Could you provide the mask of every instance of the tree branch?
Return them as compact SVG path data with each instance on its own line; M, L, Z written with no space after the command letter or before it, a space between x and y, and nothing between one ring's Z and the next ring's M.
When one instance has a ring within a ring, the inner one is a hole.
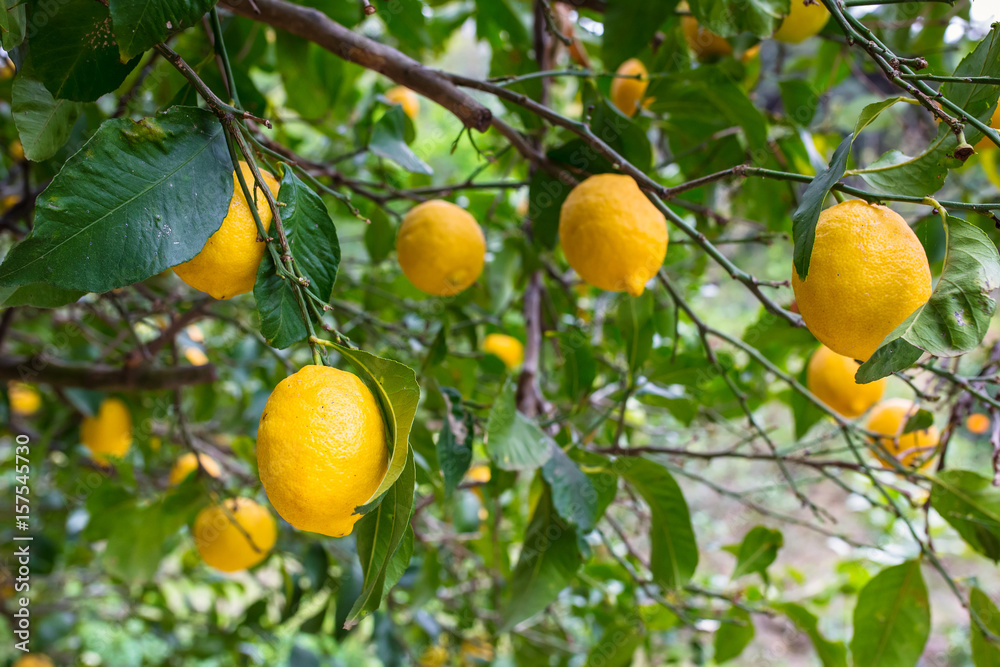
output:
M191 366L162 368L143 366L134 368L109 366L101 364L89 365L75 365L52 361L40 356L28 357L0 357L0 381L16 380L62 387L76 387L106 391L171 389L189 385L213 383L216 379L215 365Z

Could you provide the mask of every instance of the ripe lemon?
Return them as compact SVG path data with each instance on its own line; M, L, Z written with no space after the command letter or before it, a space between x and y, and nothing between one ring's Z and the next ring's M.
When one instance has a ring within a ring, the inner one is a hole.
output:
M881 402L872 412L866 425L869 431L889 436L878 441L903 466L912 467L920 463L920 469L927 469L932 463L933 453L939 441L939 430L933 425L928 429L902 434L907 421L918 411L918 406L908 399L894 398ZM886 466L893 465L877 450L873 450L877 458Z
M491 468L486 465L479 465L470 468L466 474L467 479L471 481L484 484L489 482L491 478Z
M193 530L196 548L206 564L223 572L233 572L250 568L264 560L276 541L277 529L272 515L267 509L250 499L241 497L225 500L226 509L219 505L214 505L201 510L195 519Z
M522 343L517 339L508 335L496 333L491 333L486 336L483 342L482 348L484 352L492 354L500 358L509 369L514 369L520 366L523 361L524 354Z
M54 667L54 663L52 661L46 654L34 653L32 654L28 654L21 657L13 663L12 667Z
M84 418L81 427L81 442L89 449L94 460L102 464L108 463L110 457L122 458L130 448L132 441L132 420L128 407L119 398L108 398L101 402L96 416Z
M338 537L349 534L361 516L354 508L367 502L378 488L388 468L387 429L378 403L365 383L354 374L325 366L309 365L280 382L269 397L260 420L257 438L257 456L260 478L272 504L283 518L298 529Z
M997 147L990 139L984 136L977 142L974 149L978 152L991 151ZM989 123L990 127L995 129L1000 127L1000 105L994 111ZM940 123L940 119L935 116L936 121Z
M169 476L169 485L175 486L181 483L199 467L194 453L188 452L178 458L171 470ZM211 457L201 453L198 458L201 462L201 466L207 474L214 478L218 478L221 473L221 468L217 461Z
M980 413L970 414L966 420L965 425L968 430L974 434L979 435L985 433L989 430L991 422L989 417L987 415Z
M631 58L622 63L617 70L617 75L628 76L641 76L641 79L616 77L611 81L610 94L612 103L624 114L631 117L638 111L649 83L647 69L641 61L635 58Z
M208 364L209 360L205 352L200 347L192 346L184 347L184 355L188 362L195 366L202 366Z
M403 86L396 86L388 90L384 93L384 97L392 104L401 106L405 114L412 120L416 120L419 113L420 105L419 100L415 92Z
M799 309L808 328L819 340L836 353L866 362L884 338L931 296L931 275L926 254L918 239L901 216L886 207L857 200L849 200L824 210L819 217L808 276L803 282L793 267L792 286Z
M20 140L16 139L10 143L8 150L10 155L15 161L22 161L25 157L23 146Z
M732 47L726 39L709 30L702 28L694 16L687 14L681 17L681 26L684 37L689 47L695 54L699 60L704 60L728 56L732 53ZM690 11L687 2L682 2L677 5L677 11L686 12Z
M791 0L789 13L783 20L773 37L777 41L796 44L816 35L823 29L830 17L830 13L819 0Z
M598 174L588 178L571 191L560 210L559 234L563 250L569 263L586 283L610 291L626 291L634 297L641 294L647 281L657 273L665 257L668 241L665 217L645 196L630 176L611 174Z
M220 227L208 240L203 248L192 260L174 267L175 273L187 284L218 299L228 299L236 295L249 292L253 289L258 268L267 244L258 240L258 229L234 170L234 191L227 214ZM244 161L240 165L246 184L253 190L257 211L265 230L269 229L272 213L264 195L255 185L250 167ZM273 195L277 196L280 184L267 171L261 171L263 179Z
M437 296L452 296L466 289L476 281L484 267L486 246L483 232L479 225L469 213L457 205L441 200L433 200L417 205L408 212L399 229L396 244L398 260L403 272L412 284L425 293Z
M10 408L13 413L22 416L30 416L37 412L41 406L41 396L35 388L25 383L19 382L10 382L8 385L8 392Z
M843 416L850 418L859 417L881 398L886 382L885 378L866 384L856 384L854 377L860 365L853 359L837 354L825 346L820 346L812 355L807 368L807 388L825 404Z

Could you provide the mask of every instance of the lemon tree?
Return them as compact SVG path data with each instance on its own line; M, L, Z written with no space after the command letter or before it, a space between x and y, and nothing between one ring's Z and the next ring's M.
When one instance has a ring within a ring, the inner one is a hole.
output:
M999 155L1000 17L988 3L807 0L308 0L28 1L0 5L0 484L5 549L0 565L0 665L654 665L995 666L1000 655L1000 500Z

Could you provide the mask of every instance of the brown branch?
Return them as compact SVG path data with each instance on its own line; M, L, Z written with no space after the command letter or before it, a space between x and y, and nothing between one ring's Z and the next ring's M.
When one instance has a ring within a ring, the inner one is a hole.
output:
M354 32L337 23L318 10L280 0L255 0L252 4L246 0L226 0L220 4L225 9L253 20L261 21L318 44L339 57L380 73L397 83L408 87L448 109L468 127L484 132L489 128L492 118L491 111L435 71L396 50Z
M40 356L30 357L0 357L0 381L16 380L62 387L79 387L104 391L172 389L188 385L213 383L216 379L216 370L214 365L159 368L144 366L136 368L118 367L100 364L88 365L76 365L53 361Z

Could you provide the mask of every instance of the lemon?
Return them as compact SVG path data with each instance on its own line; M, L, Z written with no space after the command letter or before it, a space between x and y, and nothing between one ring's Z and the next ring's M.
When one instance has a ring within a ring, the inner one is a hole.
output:
M489 482L491 478L491 468L486 465L479 465L470 468L466 474L467 479L473 482L484 484Z
M484 352L492 354L500 358L509 369L514 369L520 366L523 361L524 356L522 343L517 339L508 335L496 333L491 333L486 336L483 342L482 348Z
M21 197L16 194L10 194L0 198L0 213L4 213L12 208L20 202Z
M196 517L192 531L198 552L206 564L223 572L233 572L250 568L264 560L275 543L277 532L275 521L268 510L249 498L233 498L225 501L226 507L215 505L203 509Z
M396 86L384 92L384 96L391 104L401 106L405 114L414 121L419 113L420 105L419 100L415 92L403 86Z
M588 178L571 191L560 209L559 234L563 250L569 263L586 283L610 291L626 291L634 297L641 294L647 281L657 273L665 258L668 236L664 215L644 196L631 176L612 174L598 174Z
M639 75L642 79L616 77L612 81L610 89L611 102L624 114L631 117L636 113L642 101L649 83L647 69L641 61L635 58L631 58L622 63L616 74L629 77Z
M171 470L169 476L169 482L171 486L175 486L181 483L199 467L197 461L199 458L202 467L207 474L214 478L218 478L221 473L221 468L217 461L211 457L200 453L197 459L194 453L188 452L178 458Z
M227 214L220 227L208 240L203 248L192 260L174 267L175 273L187 284L218 299L228 299L236 295L249 292L253 289L258 268L266 248L266 243L258 240L258 229L234 170L234 191ZM269 229L272 217L272 213L264 195L255 185L250 166L241 161L240 166L247 185L253 190L257 211L265 230ZM263 179L273 195L277 196L279 185L272 175L265 171L260 171Z
M12 667L54 667L54 663L52 661L47 655L38 653L24 655L17 659L12 665Z
M910 467L920 464L920 469L927 469L932 463L933 453L939 441L939 431L932 425L928 429L902 434L907 421L919 410L915 403L906 399L894 398L882 402L872 411L867 423L868 430L887 436L878 440L882 446L903 466ZM878 450L874 450L876 457L886 466L893 465Z
M830 13L819 0L791 0L789 13L783 20L773 37L777 41L796 44L816 35L823 29L830 17Z
M977 142L974 149L978 152L988 152L993 150L997 147L988 137L984 136ZM995 129L1000 126L1000 105L994 110L988 126ZM935 116L936 121L940 123L940 119Z
M709 30L702 28L694 16L687 14L681 17L681 27L685 40L689 47L699 60L706 60L731 55L732 47L726 39ZM689 6L685 1L677 4L677 11L686 12L690 11Z
M10 143L10 145L8 150L11 157L16 161L22 161L25 157L23 146L20 140L16 139Z
M202 366L208 364L209 360L205 352L201 348L194 346L189 346L184 348L184 355L188 362L195 366Z
M41 406L41 396L35 388L25 383L19 382L10 382L8 385L8 392L10 408L13 413L22 416L30 416L37 412Z
M428 294L439 296L451 296L459 293L474 283L482 272L485 261L485 238L479 225L469 213L457 205L441 200L433 200L417 205L408 212L399 229L396 246L399 263L404 274L415 287Z
M354 374L325 366L309 365L281 381L268 399L259 423L257 439L257 456L260 478L272 504L283 518L298 529L338 537L349 534L360 517L354 508L369 501L384 477L388 467L387 429L379 406L368 387Z
M808 328L819 340L836 353L866 362L887 335L929 299L931 292L931 275L926 254L918 239L900 215L886 207L857 200L849 200L824 210L819 217L808 276L803 282L793 267L792 285L799 309Z
M987 415L980 413L976 413L968 416L965 423L966 428L972 433L978 435L985 433L989 430L991 422L989 417Z
M94 460L105 465L111 457L122 458L130 448L132 441L132 419L128 408L122 400L115 398L108 398L101 402L96 416L85 417L81 425L81 443L89 449Z
M885 378L866 384L856 384L855 375L860 365L853 359L839 355L825 346L820 346L812 355L807 368L807 387L818 398L837 413L849 418L860 416L879 400L883 394L886 382Z

